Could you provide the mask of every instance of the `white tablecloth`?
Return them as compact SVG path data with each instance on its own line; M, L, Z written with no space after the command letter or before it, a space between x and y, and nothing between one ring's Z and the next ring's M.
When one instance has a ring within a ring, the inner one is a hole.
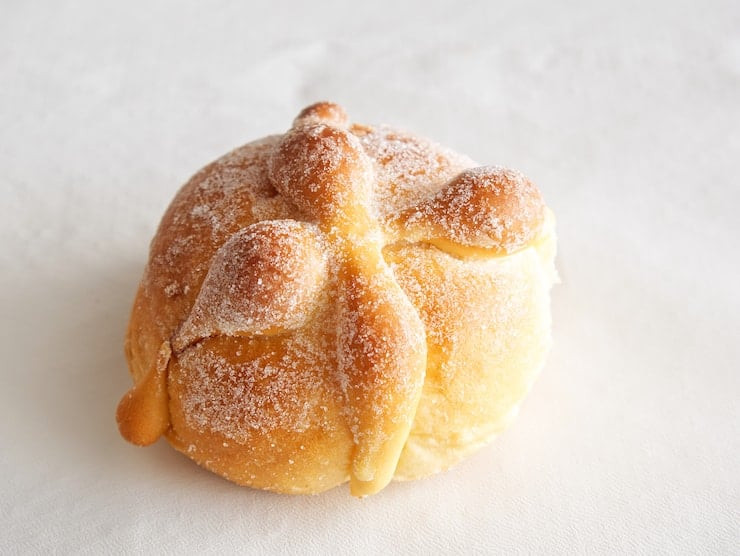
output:
M735 552L740 548L740 217L740 3L728 2L453 2L272 3L172 1L3 2L0 18L0 354L0 552L355 553L657 553ZM198 168L240 143L286 129L300 108L320 98L341 102L355 121L392 123L431 137L479 160L520 168L537 183L559 219L561 284L553 292L555 349L518 419L495 443L447 473L423 481L395 485L361 502L342 487L318 497L287 497L240 488L202 470L161 442L148 449L136 449L119 438L113 415L118 400L130 384L121 345L129 310L157 222L177 188Z

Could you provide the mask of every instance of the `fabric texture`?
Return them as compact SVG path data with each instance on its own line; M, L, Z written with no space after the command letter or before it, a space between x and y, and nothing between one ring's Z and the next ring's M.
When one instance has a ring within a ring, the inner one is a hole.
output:
M740 291L738 154L740 145L740 3L724 2L468 2L269 3L170 1L107 3L84 0L77 2L5 2L0 20L0 405L0 552L5 553L538 553L736 553L740 536L740 372ZM164 443L140 450L119 438L114 417L117 402L130 385L123 353L123 335L151 237L174 192L201 166L242 143L284 130L300 108L322 98L343 104L354 121L391 124L431 138L481 162L517 168L537 184L558 219L560 285L553 290L554 349L514 424L491 445L449 471L422 481L392 484L379 495L358 502L343 487L315 497L281 496L237 487L197 467Z

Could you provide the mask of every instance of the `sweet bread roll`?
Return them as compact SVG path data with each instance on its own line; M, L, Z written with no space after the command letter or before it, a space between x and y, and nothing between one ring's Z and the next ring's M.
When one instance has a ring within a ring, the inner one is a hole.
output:
M550 344L549 290L554 280L555 222L536 187L518 172L497 167L478 167L473 161L429 141L389 128L350 124L341 106L320 102L301 111L290 130L240 147L198 172L178 193L159 226L135 301L126 339L126 352L135 386L122 398L116 414L121 434L134 444L148 445L163 435L177 449L202 466L238 484L285 493L318 493L348 481L352 495L363 496L378 492L392 480L416 479L446 469L490 440L508 424L541 367Z

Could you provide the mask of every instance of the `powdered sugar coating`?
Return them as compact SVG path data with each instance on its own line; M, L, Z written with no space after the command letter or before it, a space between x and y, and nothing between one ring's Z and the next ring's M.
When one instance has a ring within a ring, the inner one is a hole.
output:
M276 430L302 432L313 426L322 426L322 416L327 409L321 405L325 394L325 373L330 366L324 351L330 346L309 339L303 334L297 334L285 345L286 349L279 353L273 349L264 349L276 345L268 339L244 339L239 342L240 347L227 356L220 354L216 343L207 341L188 347L178 357L179 373L177 378L182 388L181 402L186 420L193 429L217 433L228 439L245 444L256 434L268 434Z
M363 148L372 161L375 173L375 183L373 193L374 208L380 216L384 220L402 210L420 203L436 194L447 181L465 169L476 165L471 159L455 152L429 140L385 126L374 127L355 125L350 129L359 138Z

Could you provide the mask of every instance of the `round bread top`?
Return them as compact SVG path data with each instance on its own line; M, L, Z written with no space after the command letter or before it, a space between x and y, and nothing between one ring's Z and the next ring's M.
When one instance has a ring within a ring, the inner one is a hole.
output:
M384 126L350 125L343 109L334 103L320 102L303 109L285 135L270 136L238 148L197 172L179 192L166 213L154 238L144 284L163 293L168 305L157 313L163 337L168 337L185 321L211 265L223 271L210 273L212 287L218 276L226 282L235 275L218 249L250 249L242 264L253 265L260 255L273 265L290 267L299 275L295 261L287 262L277 255L298 238L287 239L291 234L316 235L327 249L332 242L358 245L369 239L384 246L403 243L428 243L456 256L499 256L511 254L532 244L541 233L547 209L537 188L518 171L494 166L478 166L470 159L423 138ZM295 221L271 232L282 238L275 242L260 240L238 248L233 234L252 234L243 230L250 224L265 221ZM251 316L265 313L254 304L271 287L276 296L280 288L268 285L263 276L261 284L240 287L256 296L251 302L243 296L241 311L249 307ZM294 305L281 318L298 322L301 303L293 298ZM316 262L307 274L319 272Z

